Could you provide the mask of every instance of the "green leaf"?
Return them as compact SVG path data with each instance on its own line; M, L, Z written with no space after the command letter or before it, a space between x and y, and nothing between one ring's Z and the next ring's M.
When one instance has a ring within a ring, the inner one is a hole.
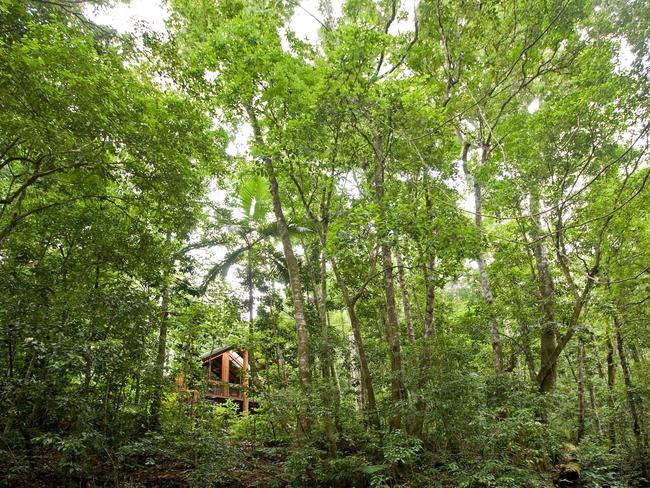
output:
M266 216L270 208L270 203L271 199L268 184L266 180L260 176L255 176L244 182L240 188L239 193L240 202L244 213L245 219L252 221L262 221Z

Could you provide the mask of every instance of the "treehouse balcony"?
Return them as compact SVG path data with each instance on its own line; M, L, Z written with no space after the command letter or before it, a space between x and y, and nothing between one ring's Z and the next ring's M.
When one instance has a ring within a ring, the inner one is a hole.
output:
M243 413L248 413L249 409L258 405L256 401L250 398L248 391L250 368L247 351L237 352L233 346L224 346L201 356L206 383L205 399L216 402L223 402L230 400L237 404Z

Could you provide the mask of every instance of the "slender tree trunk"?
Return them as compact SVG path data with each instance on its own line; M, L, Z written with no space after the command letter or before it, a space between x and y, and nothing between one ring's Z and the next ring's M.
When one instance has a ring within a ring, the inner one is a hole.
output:
M329 206L331 201L330 197L334 186L330 183L322 187L319 212L318 217L312 210L310 204L304 197L304 193L298 181L292 173L291 177L301 197L306 213L318 230L319 246L316 254L318 258L318 273L314 273L310 281L313 286L314 301L318 314L321 327L319 356L323 383L319 389L322 403L327 413L323 418L330 456L335 457L337 450L337 440L340 423L340 393L337 374L335 368L335 352L330 330L331 326L328 311L327 260L327 242L329 223ZM303 240L303 248L308 249ZM308 257L314 255L307 252Z
M340 429L340 413L338 409L340 407L341 389L340 379L337 367L336 362L332 361L331 366L331 377L333 378L333 382L335 390L337 408L336 413L337 429L341 430Z
M602 424L599 411L598 403L590 369L591 368L586 368L585 370L587 377L587 384L589 392L591 408L593 413L596 424L596 428L599 435L600 436L604 435L603 434Z
M577 386L578 408L578 422L577 441L580 442L584 436L585 432L585 397L584 393L585 371L585 353L584 344L582 340L579 341L577 368Z
M609 410L608 432L610 443L610 450L616 445L616 440L615 417L614 413L615 409L614 398L614 392L616 369L614 361L614 347L612 343L611 334L609 330L607 332L607 380L608 394L607 399Z
M595 350L595 357L590 361L588 361L587 348L589 343L591 343L593 347L595 338L593 332L589 332L589 341L587 344L581 339L580 344L582 351L582 360L584 375L584 383L588 391L590 401L590 405L598 435L603 437L603 430L596 393L593 381L594 371L593 364L598 365L599 360L597 348Z
M406 397L402 379L401 348L399 334L399 323L396 308L396 302L393 278L393 266L390 246L388 240L387 231L380 231L380 247L383 269L383 278L386 303L386 333L390 350L391 390L391 398L393 405L393 410L389 425L395 429L401 428L402 420L401 410L403 401ZM375 155L373 181L375 196L375 201L380 211L380 225L385 225L384 178L385 155L383 153L381 136L377 135L374 139L373 146Z
M355 392L357 408L362 412L366 411L367 400L365 393L365 389L362 383L360 367L360 361L358 351L358 347L356 346L353 332L348 332L348 340L350 348L350 362L351 384Z
M150 410L150 425L152 430L157 430L160 426L160 414L162 403L162 398L164 387L165 366L167 353L167 335L168 329L169 307L171 292L170 283L166 283L162 293L160 318L158 342L156 360L156 383ZM170 238L168 233L168 240Z
M332 347L329 329L329 323L327 309L327 286L326 261L325 248L326 244L324 236L321 234L321 240L319 284L321 286L315 289L316 299L321 325L321 333L323 344L321 350L321 367L324 386L321 390L321 398L327 412L326 416L324 420L328 446L330 456L335 457L337 452L337 426L339 414L339 406L340 402L333 372L334 363L333 359L334 355L334 348Z
M595 365L597 374L599 378L605 380L605 375L596 338L595 334L592 332L590 332L590 340L588 345L592 346L591 347L591 351L594 361Z
M298 262L293 251L288 228L281 205L278 185L271 160L266 158L267 175L269 178L274 210L288 270L294 308L294 316L296 324L298 359L298 366L300 385L303 394L307 394L310 388L311 382L309 351L309 335L304 310L303 294ZM306 411L302 409L299 420L303 434L309 434L311 426Z
M432 357L432 341L435 334L434 316L435 298L435 286L434 279L432 275L435 265L435 258L431 258L423 268L423 275L425 283L425 289L426 293L425 300L425 312L423 328L424 330L424 341L423 348L422 371L425 376L430 368Z
M530 331L527 323L522 321L520 324L522 347L526 362L526 364L530 379L533 382L535 382L537 373L535 364L531 348Z
M483 297L487 305L489 317L488 321L489 325L495 372L499 373L503 372L504 364L499 328L494 311L494 298L492 293L490 280L487 274L485 257L482 251L479 249L476 259L481 287ZM470 182L473 190L475 209L475 218L474 222L479 242L482 243L484 238L482 204L482 189L479 181L471 173L467 164L468 152L470 147L468 143L463 143L462 160L464 172L467 178ZM485 146L482 147L481 162L482 165L486 163L489 155L489 148Z
M319 237L320 246L317 250L318 262L318 273L314 273L309 281L312 285L313 302L317 311L320 325L320 347L316 353L318 358L322 381L318 389L322 404L325 410L326 414L322 417L329 454L334 457L337 451L337 427L339 423L339 415L340 399L334 374L334 351L330 330L330 326L327 308L327 298L328 294L327 283L327 260L325 252L327 244L326 240L327 224L320 221L314 217L313 221L316 226L320 228ZM309 249L303 240L301 241L304 249ZM308 257L313 254L307 252Z
M293 250L288 226L283 211L278 182L276 176L272 158L268 155L263 155L262 160L268 177L274 212L289 276L290 286L294 308L294 318L296 324L299 380L301 390L304 396L310 391L311 379L309 345L309 336L304 309L303 287L299 271L299 266ZM246 106L256 143L261 150L266 149L261 130L254 109L250 106ZM311 429L311 423L305 407L301 406L298 416L300 435L307 436Z
M633 384L627 358L622 330L621 320L617 312L614 316L614 324L618 354L624 381L627 403L633 423L633 431L640 454L644 456L646 449L646 445L642 423L643 407L641 399L638 395Z
M427 383L431 366L432 358L432 343L435 333L434 316L435 294L435 284L431 274L435 265L435 259L431 258L427 264L422 267L423 275L426 286L425 308L422 358L420 364L419 379L413 390L411 390L411 395L414 400L415 410L414 414L411 416L409 424L409 431L412 435L423 438L424 421L427 405L427 400L421 390L421 386Z
M542 235L539 197L534 191L530 197L531 222L533 231L533 251L536 263L543 324L540 340L540 349L541 369L548 368L548 372L543 378L539 385L540 393L554 393L557 376L556 358L553 357L557 347L556 337L555 296L554 285L550 270L547 254Z
M243 353L243 371L242 384L243 388L242 403L242 410L244 415L248 415L249 411L250 403L249 397L250 395L249 366L251 371L250 377L253 377L254 369L254 360L248 346L247 348ZM249 247L247 255L247 274L248 296L248 310L249 314L248 321L248 331L250 335L253 329L254 309L254 294L253 281L252 258L252 248Z
M359 362L361 383L365 402L364 406L367 413L370 425L378 429L380 428L380 422L376 404L374 389L368 363L361 331L361 324L356 313L356 297L352 297L348 288L341 276L337 267L336 262L332 259L332 266L348 312L355 345Z
M396 257L396 263L398 267L398 281L401 291L403 307L406 325L407 335L410 344L415 344L415 332L409 296L405 276L401 254L397 247L395 253Z
M396 303L393 283L392 262L389 245L385 243L381 245L382 261L384 269L384 286L386 297L386 329L390 351L391 381L391 397L394 410L390 426L397 429L401 427L401 413L402 403L405 398L404 389L402 379L401 346L399 335L399 325L396 310Z
M367 410L370 425L378 429L380 428L380 422L377 407L374 389L370 372L361 330L361 324L357 315L355 305L348 306L348 311L355 344L360 364L361 380L364 391L364 396L366 400L366 412Z

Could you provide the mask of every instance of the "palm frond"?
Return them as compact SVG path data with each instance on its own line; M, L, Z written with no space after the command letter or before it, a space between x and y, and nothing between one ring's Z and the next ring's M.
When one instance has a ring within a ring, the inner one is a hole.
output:
M285 283L289 283L289 275L288 270L285 259L283 254L274 250L270 254L271 262L271 266L280 280Z
M178 254L183 255L192 250L199 249L221 245L225 245L229 242L227 238L223 237L213 239L208 239L189 244L179 250Z
M269 211L271 198L268 184L265 179L260 176L254 176L243 183L239 190L239 197L245 219L253 221L262 221Z
M279 231L278 226L276 221L258 227L257 231L261 236L266 237L279 237ZM306 227L300 226L296 224L292 223L288 223L287 226L291 237L294 237L312 232L312 230Z
M215 264L209 271L204 279L199 291L203 294L206 292L208 285L218 277L225 278L225 277L232 266L237 263L243 253L249 250L249 246L244 246L234 250L227 254L223 260Z

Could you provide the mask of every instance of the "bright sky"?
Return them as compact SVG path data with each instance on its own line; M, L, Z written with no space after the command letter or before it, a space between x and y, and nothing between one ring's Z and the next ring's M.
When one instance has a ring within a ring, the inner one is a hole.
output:
M97 23L109 25L122 33L135 32L140 24L144 24L158 32L165 32L165 27L164 23L170 12L162 0L134 0L129 4L120 3L113 6L96 9L89 9L86 14ZM321 18L318 9L318 0L303 0L296 9L290 23L290 28L301 38L313 43L317 42L319 24L316 18ZM336 15L340 14L340 2L333 2Z
M93 8L87 9L86 13L90 19L99 24L109 25L121 33L135 33L144 27L161 33L165 32L165 21L169 15L169 11L163 0L134 0L129 3L119 3L109 7ZM290 29L300 38L314 44L318 42L319 19L318 0L303 0L296 8L290 22ZM230 155L241 155L246 152L251 131L249 126L242 126L228 146L227 151ZM340 15L341 1L333 0L334 16Z
M143 24L158 32L165 32L164 22L169 15L169 11L166 6L164 0L133 0L129 3L119 3L109 7L91 8L86 11L89 18L97 23L109 25L122 33L137 31L139 26ZM295 9L289 25L291 30L299 37L314 44L318 42L318 32L320 25L318 19L322 18L318 8L319 0L302 0ZM408 18L395 21L391 28L391 33L413 31L413 14L419 0L406 0L402 6L408 13ZM332 4L335 18L340 16L343 0L333 0Z
M165 20L170 16L164 0L133 0L129 3L118 3L109 7L86 9L86 15L94 22L112 27L121 33L137 33L143 29L150 29L160 33L165 33ZM319 0L302 0L296 8L288 26L299 38L317 45L321 14L318 8ZM251 132L249 125L242 125L229 143L227 151L230 155L242 155L246 153ZM419 0L406 0L401 4L408 14L405 19L400 19L393 23L389 32L393 34L412 31L414 12ZM226 248L212 248L192 252L207 272L211 263L220 262L226 255ZM233 266L225 279L242 297L245 293L236 276L237 268ZM211 184L209 198L216 203L224 203L225 191ZM343 0L332 0L334 17L340 17ZM473 209L473 200L466 198L462 205L463 208ZM462 187L465 183L461 178L455 183Z
M165 6L159 0L133 0L130 4L120 3L110 7L94 8L87 9L86 14L90 19L99 24L109 25L122 33L133 32L137 30L138 25L144 23L150 28L158 32L165 32L165 27L164 22L170 13Z
M97 23L109 25L122 33L136 33L143 28L148 28L161 33L165 32L165 21L170 13L163 0L133 0L129 3L119 3L109 7L88 9L86 13L90 19ZM319 0L302 0L295 10L288 27L299 37L313 44L318 43L318 31L321 26L317 19L321 17L318 8ZM242 125L230 143L227 151L232 155L242 155L246 153L250 136L250 127ZM419 0L406 0L401 4L408 12L408 18L395 22L391 29L392 33L410 31L413 27L413 13ZM470 213L474 210L474 203L469 194L468 188L460 170L458 177L448 183L466 195L459 206ZM619 50L617 63L620 70L629 69L633 57L630 47L622 43ZM209 196L217 202L223 202L225 192L214 187ZM205 255L208 261L221 260L224 255L224 250L213 250L209 256ZM540 100L536 97L527 108L529 113L535 113L540 107ZM340 16L342 0L333 0L334 16ZM236 285L235 271L233 268L227 278L232 285ZM203 257L205 253L197 253Z
M165 21L169 15L169 11L164 1L160 0L133 0L129 3L118 3L110 7L94 8L87 9L86 14L91 20L98 24L109 25L121 33L137 33L144 28L153 30L160 33L165 33ZM321 17L318 10L318 0L303 0L295 10L290 22L289 27L298 37L313 44L317 44L320 25L317 19ZM251 132L250 126L244 125L237 132L227 148L227 152L232 155L242 155L246 153ZM210 265L222 261L226 254L226 249L221 247L193 251L192 254L207 271ZM232 267L225 280L242 296L246 295L237 277L237 267ZM216 203L223 203L225 198L225 191L212 185L209 198ZM334 0L334 16L340 15L341 2Z

